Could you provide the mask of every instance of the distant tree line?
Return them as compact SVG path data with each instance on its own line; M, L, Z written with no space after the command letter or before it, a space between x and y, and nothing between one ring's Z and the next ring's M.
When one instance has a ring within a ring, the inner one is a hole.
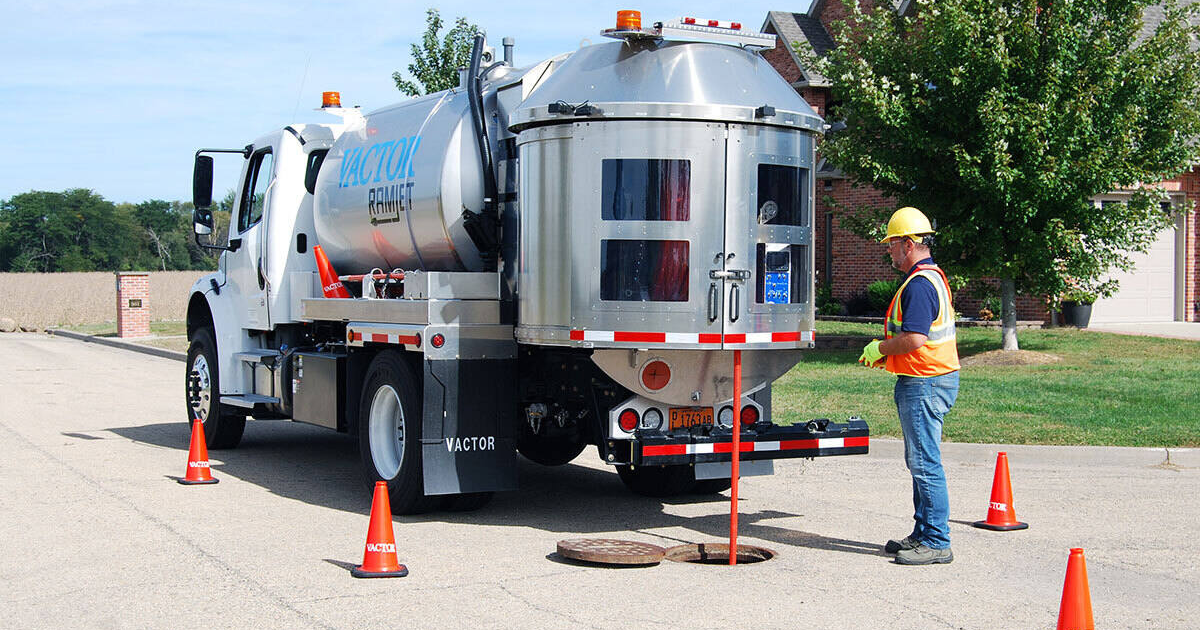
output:
M31 191L0 200L0 271L31 272L188 270L216 269L217 252L196 246L192 230L192 203L154 199L135 204L110 202L91 190L78 188L61 192ZM233 196L232 190L222 201L215 204L214 215L218 230L212 242L225 242Z

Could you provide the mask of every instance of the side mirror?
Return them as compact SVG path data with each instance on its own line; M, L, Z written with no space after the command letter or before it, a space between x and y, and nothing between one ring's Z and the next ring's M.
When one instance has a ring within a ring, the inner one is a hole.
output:
M205 155L197 155L195 159L193 178L193 205L196 209L209 208L212 204L213 166L213 158ZM211 214L207 225L211 229Z
M202 208L196 207L193 212L194 233L197 235L210 235L213 231L213 216L210 208Z

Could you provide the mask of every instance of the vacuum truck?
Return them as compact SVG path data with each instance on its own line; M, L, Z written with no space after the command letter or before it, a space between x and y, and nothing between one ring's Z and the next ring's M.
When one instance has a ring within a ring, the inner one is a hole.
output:
M774 459L867 453L869 427L859 418L773 423L771 385L814 346L813 222L815 141L824 122L757 52L774 46L775 38L726 22L688 18L642 27L637 13L623 13L605 41L522 68L513 67L513 40L504 38L502 57L479 36L458 87L364 113L326 92L321 106L334 123L286 125L241 148L197 150L193 181L197 241L221 251L218 270L194 283L187 311L186 399L188 419L200 419L210 449L236 447L248 419L289 419L356 435L367 482L386 481L394 513L472 509L517 484L518 454L543 466L565 465L591 444L631 491L649 496L720 492L730 486L733 431L739 431L741 475L772 474ZM213 244L213 156L242 161L226 242ZM740 351L742 400L734 401L733 352Z

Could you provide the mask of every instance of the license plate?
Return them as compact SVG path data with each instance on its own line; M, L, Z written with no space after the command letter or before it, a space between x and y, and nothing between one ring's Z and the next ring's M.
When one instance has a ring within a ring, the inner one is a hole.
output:
M700 425L709 425L713 424L713 408L671 408L669 411L669 427L671 430L679 428L687 428Z

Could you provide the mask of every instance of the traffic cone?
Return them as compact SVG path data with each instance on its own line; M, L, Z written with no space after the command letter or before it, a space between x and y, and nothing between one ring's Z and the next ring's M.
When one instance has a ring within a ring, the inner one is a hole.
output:
M320 279L323 293L325 298L350 298L351 296L339 279L330 262L320 245L314 245L313 250Z
M1057 630L1095 630L1084 554L1082 548L1071 548L1069 556L1057 626Z
M409 574L405 566L398 563L395 547L387 485L385 481L377 481L375 486L369 527L362 564L352 568L351 573L354 577L361 578L388 577L403 577Z
M219 483L211 475L202 421L197 417L193 422L190 443L187 473L185 477L177 480L180 484L191 485Z
M1005 451L998 454L988 513L985 520L972 523L976 527L999 531L1007 531L1024 529L1028 528L1028 524L1017 521L1012 503L1012 494L1007 455Z

